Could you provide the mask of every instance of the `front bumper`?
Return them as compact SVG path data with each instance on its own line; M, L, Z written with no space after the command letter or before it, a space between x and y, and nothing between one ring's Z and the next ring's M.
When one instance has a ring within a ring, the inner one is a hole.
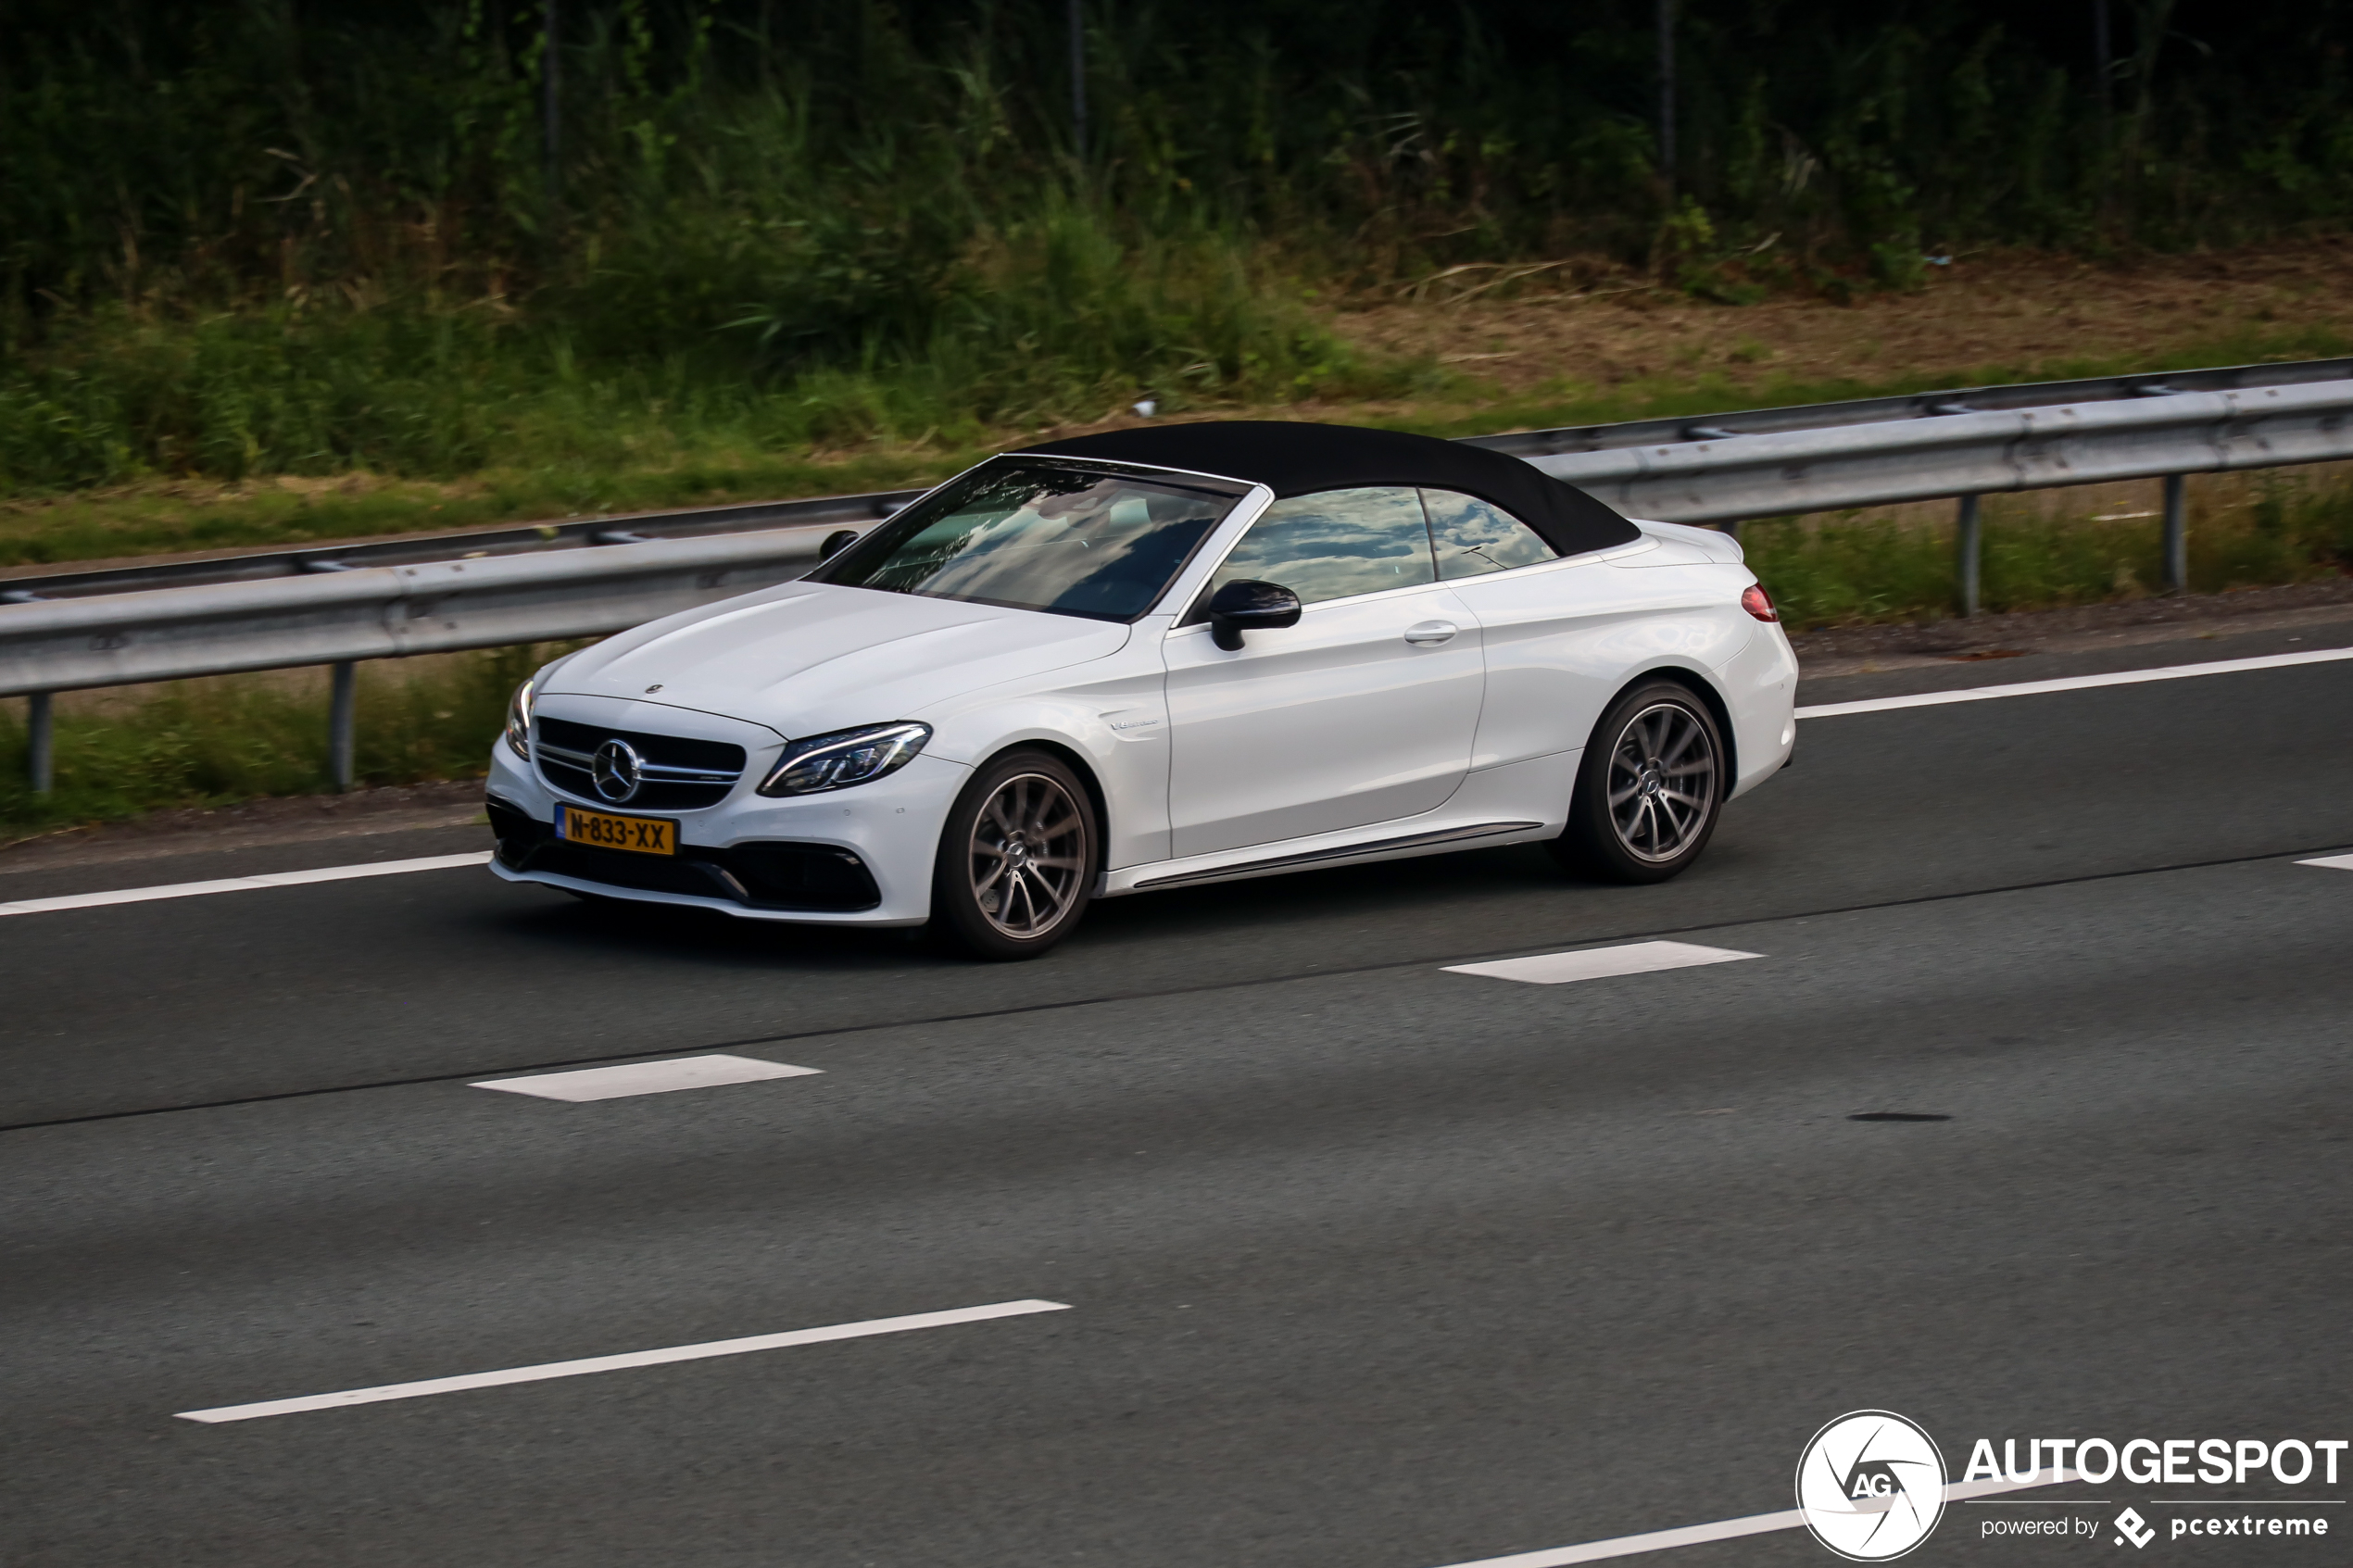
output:
M499 877L632 900L704 908L740 918L828 925L912 926L928 920L933 861L946 813L971 771L960 764L920 756L886 780L815 796L770 800L752 792L749 769L745 783L717 806L683 811L638 812L557 794L501 744L497 747L486 784L491 822L500 845L490 867ZM661 816L679 823L679 853L672 858L605 849L556 838L553 822L562 803L625 815Z

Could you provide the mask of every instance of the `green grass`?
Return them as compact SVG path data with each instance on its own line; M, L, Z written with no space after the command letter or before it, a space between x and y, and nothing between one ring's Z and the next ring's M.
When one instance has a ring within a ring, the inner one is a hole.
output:
M0 359L0 494L53 494L154 477L328 476L360 470L404 479L453 480L497 467L549 475L582 503L621 499L605 477L652 469L689 470L714 452L774 463L777 456L892 439L950 447L976 445L992 432L1075 417L1090 420L1145 396L1170 409L1402 389L1366 371L1242 238L1205 227L1158 235L1062 202L1011 227L978 235L925 312L826 360L788 347L799 332L782 304L759 305L760 278L735 279L726 286L754 295L736 322L679 321L676 331L618 341L604 318L631 316L629 302L549 304L532 319L414 295L382 301L314 301L191 314L105 309L57 324L38 349Z

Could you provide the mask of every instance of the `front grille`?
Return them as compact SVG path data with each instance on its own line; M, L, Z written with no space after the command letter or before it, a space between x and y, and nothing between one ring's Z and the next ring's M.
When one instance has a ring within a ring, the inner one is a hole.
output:
M541 776L550 785L581 799L643 809L689 809L715 805L724 798L740 776L749 759L745 748L736 745L607 728L543 716L535 721L536 739L534 748ZM643 783L626 803L606 802L595 787L592 764L597 748L612 738L624 741L643 758Z
M683 844L674 858L606 849L555 838L552 824L533 819L500 798L491 797L487 806L501 863L517 872L541 872L618 887L726 899L760 909L846 912L873 908L881 901L872 872L855 853L837 847L778 841L755 841L723 849Z

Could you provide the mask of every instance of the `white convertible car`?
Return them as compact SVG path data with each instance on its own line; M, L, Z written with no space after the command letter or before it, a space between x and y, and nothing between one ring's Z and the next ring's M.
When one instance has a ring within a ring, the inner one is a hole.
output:
M1091 899L1327 866L1530 841L1607 880L1672 877L1703 851L1725 801L1772 775L1791 756L1796 665L1770 601L1723 533L1628 519L1516 458L1434 438L1314 424L1209 421L1076 438L987 459L860 536L842 532L808 577L648 623L549 664L518 691L487 781L498 876L601 897L694 906L746 918L865 927L932 925L980 957L1030 958L1069 935Z

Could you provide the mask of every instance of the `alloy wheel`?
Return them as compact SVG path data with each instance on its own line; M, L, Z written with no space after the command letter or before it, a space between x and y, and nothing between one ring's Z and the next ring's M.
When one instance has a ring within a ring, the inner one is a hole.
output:
M969 872L975 901L982 916L1000 933L1014 938L1036 938L1058 925L1080 897L1088 857L1084 814L1059 781L1039 772L1023 772L1003 782L977 812L970 842Z
M1623 727L1610 757L1606 784L1609 817L1618 841L1629 854L1646 862L1665 862L1681 853L1706 828L1720 782L1720 768L1713 741L1698 716L1680 704L1663 701L1642 709Z

